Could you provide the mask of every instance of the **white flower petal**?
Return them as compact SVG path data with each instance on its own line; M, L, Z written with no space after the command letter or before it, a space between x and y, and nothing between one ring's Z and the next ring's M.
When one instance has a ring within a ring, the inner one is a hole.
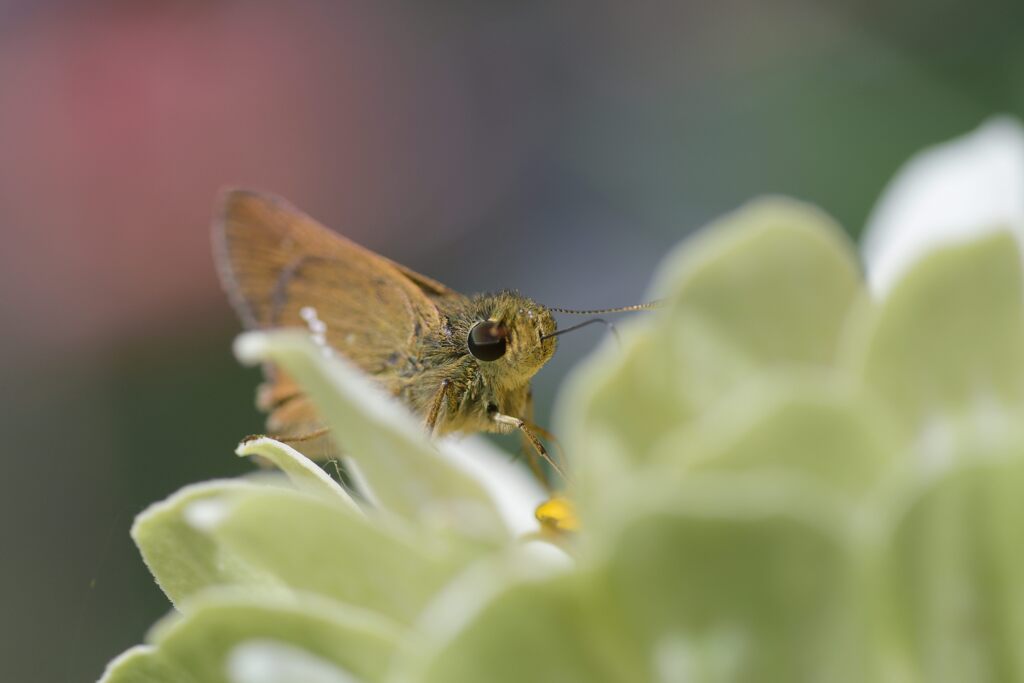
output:
M526 535L539 530L539 524L534 513L536 509L548 496L533 476L507 453L494 446L484 438L476 436L466 438L454 437L446 439L439 444L439 452L451 464L479 482L490 495L499 512L514 535Z
M229 505L225 500L209 499L200 499L185 507L183 516L186 522L193 528L199 531L210 532L225 519L230 511Z
M233 683L358 683L358 679L329 662L293 645L268 639L246 641L236 646L229 655L226 664L227 677Z
M870 219L861 240L871 288L878 294L886 293L906 269L933 247L946 243L966 241L982 233L1002 229L1012 230L1019 240L1024 241L1024 128L1015 118L999 117L990 120L968 135L921 152L906 163L883 193Z

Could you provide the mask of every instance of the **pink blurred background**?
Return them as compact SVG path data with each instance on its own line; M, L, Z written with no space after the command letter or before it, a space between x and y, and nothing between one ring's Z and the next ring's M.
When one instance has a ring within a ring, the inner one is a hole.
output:
M856 234L886 180L911 151L970 129L991 113L1024 111L1024 43L1018 39L1024 9L1010 2L972 8L914 0L906 3L729 0L721 3L571 3L250 1L40 2L0 0L0 288L3 457L7 466L0 502L4 610L0 611L0 681L64 681L97 678L107 660L137 641L168 605L149 577L127 535L134 514L187 482L246 471L231 453L238 437L261 429L251 398L258 374L238 367L229 352L238 325L216 282L209 247L209 219L219 187L239 185L272 190L356 241L462 290L515 288L545 304L566 307L609 307L639 301L660 256L688 232L758 193L782 192L820 203ZM542 422L556 396L558 381L600 337L594 329L568 336L536 382Z
M451 239L479 217L528 154L530 121L510 119L498 135L485 138L462 79L457 50L371 2L357 10L328 4L186 3L100 3L61 13L37 13L6 34L0 58L0 106L5 122L0 131L0 203L7 242L0 270L4 291L20 290L23 295L5 300L4 314L40 353L101 346L119 338L165 332L198 315L223 314L208 255L206 226L217 187L229 184L270 188L377 248L411 237L430 237L430 243Z

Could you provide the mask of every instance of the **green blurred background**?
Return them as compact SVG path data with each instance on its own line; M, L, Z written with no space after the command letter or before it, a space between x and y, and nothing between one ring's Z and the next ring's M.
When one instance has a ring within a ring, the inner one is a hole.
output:
M238 326L215 280L208 244L209 217L218 187L229 184L273 190L358 242L466 292L511 287L554 307L604 307L638 302L660 256L689 231L756 194L776 191L819 203L856 235L886 181L912 151L969 130L993 112L1024 113L1024 5L943 1L642 3L334 2L0 2L0 289L3 446L0 681L93 681L109 658L142 639L145 629L168 609L127 536L134 514L188 482L244 472L231 451L239 437L262 428L251 401L259 373L238 367L229 350ZM535 384L543 424L562 377L601 336L590 328L568 337Z

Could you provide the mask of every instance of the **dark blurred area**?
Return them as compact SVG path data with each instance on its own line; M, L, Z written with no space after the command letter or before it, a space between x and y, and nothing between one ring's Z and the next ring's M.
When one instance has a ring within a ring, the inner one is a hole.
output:
M1024 113L1024 5L948 2L757 2L683 3L291 2L0 2L0 292L3 450L0 681L95 680L107 660L141 639L147 627L169 609L127 536L133 515L186 483L245 472L231 451L238 439L263 425L252 404L259 373L239 367L229 349L239 326L216 281L209 249L209 217L220 186L239 185L272 190L354 240L465 292L513 287L547 305L587 309L638 302L661 255L689 231L757 194L776 191L819 203L856 235L886 180L913 151L969 130L993 112ZM601 332L592 328L568 336L535 384L543 424L563 375L596 343Z

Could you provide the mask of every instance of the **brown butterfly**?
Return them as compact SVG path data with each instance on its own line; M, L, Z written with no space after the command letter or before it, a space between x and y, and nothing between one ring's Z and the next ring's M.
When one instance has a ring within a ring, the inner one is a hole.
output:
M537 435L547 433L532 423L531 378L554 354L558 335L576 327L557 331L552 311L571 313L607 312L550 309L512 291L468 297L333 233L283 200L272 195L244 190L227 190L213 224L214 254L221 280L246 328L308 327L313 337L354 363L424 420L427 428L434 433L520 431L529 446L530 464L536 475L546 483L544 472L534 453L554 465ZM326 458L339 452L310 402L287 375L269 366L256 402L268 414L267 431L282 441L301 441L307 454ZM608 311L645 308L647 304Z

